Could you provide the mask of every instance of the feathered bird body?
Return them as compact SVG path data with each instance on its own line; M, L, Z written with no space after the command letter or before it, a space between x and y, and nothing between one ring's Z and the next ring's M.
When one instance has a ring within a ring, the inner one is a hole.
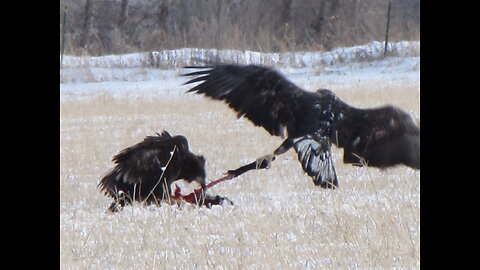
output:
M385 167L404 164L413 168L420 168L420 130L407 113L394 106L369 109L354 108L341 100L330 90L322 89L312 92L303 90L272 69L254 65L219 65L210 67L190 67L204 70L189 73L184 76L198 76L184 84L202 82L188 91L206 95L211 98L224 101L241 116L248 118L254 125L262 127L273 136L287 137L270 157L281 154L294 147L304 170L311 177L315 184L325 188L334 188L339 186L330 151L332 143L344 149L344 162L378 167Z
M156 136L148 136L142 141L123 150L112 158L116 166L102 178L99 184L99 188L108 196L115 199L109 209L112 211L117 211L126 204L136 201L148 204L160 204L161 200L165 201L172 194L171 185L176 180L182 179L188 182L196 182L203 187L205 184L205 159L201 156L196 155L190 152L187 140L184 136L178 135L172 137L166 130ZM202 203L219 204L222 198L218 196L214 198L207 196Z

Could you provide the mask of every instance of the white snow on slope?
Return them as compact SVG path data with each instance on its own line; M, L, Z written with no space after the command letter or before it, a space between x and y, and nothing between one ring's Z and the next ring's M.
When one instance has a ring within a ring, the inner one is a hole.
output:
M340 63L346 63L375 60L384 58L384 42L373 41L364 45L338 48L331 51L323 52L297 52L275 53L263 53L245 50L225 50L209 49L187 48L171 50L126 54L122 55L111 55L96 57L86 57L64 56L62 68L86 67L107 68L131 68L152 67L171 68L180 67L188 65L198 65L203 63L199 60L218 61L226 63L251 64L255 64L277 66L306 67L316 65L332 65ZM419 57L420 53L420 41L402 41L388 44L388 55L398 57Z
M258 64L274 67L300 86L310 90L321 88L327 88L335 82L336 89L355 89L354 85L366 81L388 83L394 86L398 84L414 84L419 86L420 50L420 41L409 42L405 41L394 43L389 43L389 57L384 57L384 43L374 41L364 45L336 49L328 52L300 52L278 53L263 53L248 51L205 49L182 49L120 55L112 55L97 57L84 57L64 56L63 64L60 73L60 96L61 100L72 98L86 98L100 91L105 91L115 97L142 98L193 98L197 96L184 94L189 87L181 85L188 79L179 75L189 72L182 66L193 65L203 65L197 59L212 60L223 63Z

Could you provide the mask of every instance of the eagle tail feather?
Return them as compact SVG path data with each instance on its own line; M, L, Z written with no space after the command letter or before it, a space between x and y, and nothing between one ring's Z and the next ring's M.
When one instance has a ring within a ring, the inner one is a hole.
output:
M323 188L334 189L338 187L338 181L336 171L334 167L330 149L330 144L327 139L318 141L309 135L304 136L294 140L294 147L298 155L298 159L302 165L303 170L312 178L314 184Z

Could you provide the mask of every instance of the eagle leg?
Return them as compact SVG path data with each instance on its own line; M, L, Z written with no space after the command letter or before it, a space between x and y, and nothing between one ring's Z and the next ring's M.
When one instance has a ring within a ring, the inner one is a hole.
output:
M113 213L121 211L126 204L131 204L131 200L130 199L123 191L119 191L116 197L110 206L109 205L108 211L112 212Z
M275 158L277 156L282 154L286 152L291 148L293 147L293 140L289 138L287 138L272 154L268 154L261 157L256 160L256 169L262 168L266 168L266 169L270 168L271 164L271 163ZM266 166L262 166L263 161L264 162L268 163L267 164Z

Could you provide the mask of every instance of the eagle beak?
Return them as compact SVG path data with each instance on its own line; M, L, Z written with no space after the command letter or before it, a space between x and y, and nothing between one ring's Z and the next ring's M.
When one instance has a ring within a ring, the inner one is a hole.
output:
M206 187L206 182L205 178L201 177L196 177L194 181L198 183L201 187L203 189L207 188Z

